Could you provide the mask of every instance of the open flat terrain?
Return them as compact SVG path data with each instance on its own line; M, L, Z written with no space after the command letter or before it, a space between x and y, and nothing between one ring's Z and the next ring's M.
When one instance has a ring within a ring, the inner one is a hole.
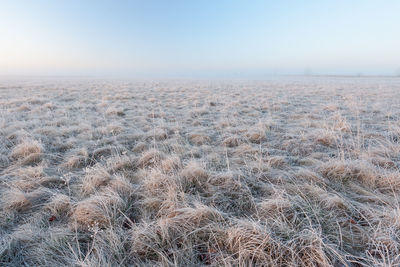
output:
M0 266L335 266L400 266L400 78L291 77L266 81L169 81L165 82L108 80L54 79L4 79L0 81Z

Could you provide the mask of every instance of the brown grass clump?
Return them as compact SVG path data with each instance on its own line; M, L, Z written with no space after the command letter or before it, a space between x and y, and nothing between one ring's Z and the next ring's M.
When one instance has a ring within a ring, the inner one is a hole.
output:
M209 200L212 205L217 207L225 212L236 214L248 214L254 212L254 208L255 204L253 199L251 193L245 183L240 182L240 177L233 173L223 173L216 176L210 177L209 182L208 190L211 196Z
M337 131L345 132L349 132L351 131L351 127L348 122L347 122L345 118L344 119L340 114L336 115L331 118L334 122L333 128Z
M122 176L118 175L119 176L114 176L112 180L108 183L108 185L111 189L119 194L119 195L124 196L129 196L133 194L133 188L131 184L127 179Z
M271 198L272 199L265 200L259 203L258 206L258 210L261 216L276 216L285 213L291 209L292 205L292 204L289 200L285 198L280 195L276 195Z
M40 160L43 150L42 144L37 141L33 140L26 140L14 147L10 155L11 158L15 160L20 160L25 163L23 164L28 164L36 162Z
M183 183L185 188L194 186L197 187L202 187L206 185L209 177L208 173L205 170L198 162L192 161L187 164L183 170L182 169L181 175L183 179Z
M42 154L40 153L33 153L20 160L21 165L26 165L39 163L42 159Z
M96 190L103 186L107 185L110 180L111 180L111 176L107 170L103 168L99 167L91 167L93 168L88 168L85 175L83 179L82 188L82 193L84 194L88 194L92 193Z
M96 149L91 153L91 157L95 159L100 159L109 155L112 153L112 148L108 146L104 146L106 147L101 147Z
M16 111L18 111L22 112L29 111L31 110L31 107L28 105L22 105L18 107L17 106Z
M25 193L17 189L13 189L9 191L8 191L6 195L3 199L3 200L6 204L6 208L10 210L20 211L24 211L31 207L32 204Z
M44 106L42 107L50 109L55 109L56 107L57 106L53 103L49 102L42 105Z
M27 166L29 167L24 167L16 170L15 173L15 175L20 176L18 177L34 180L42 177L45 175L43 166Z
M144 188L145 190L139 193L144 196L144 200L142 203L141 210L142 214L146 217L155 218L162 217L166 216L172 212L176 209L183 206L179 201L181 192L174 178L170 176L159 176L162 180L155 182L154 180L152 183L148 182L147 183Z
M147 144L143 142L139 142L139 144L138 142L132 150L134 152L142 152L146 150L147 148Z
M258 130L256 131L251 131L246 134L247 137L250 142L259 144L260 143L264 140L266 136L264 131Z
M87 165L88 161L88 157L75 155L68 158L62 165L62 167L69 169L84 167Z
M182 165L179 157L175 156L171 156L161 161L161 169L165 172L170 172L177 171L181 166Z
M117 156L112 156L107 159L106 164L106 171L112 175L115 174L121 175L124 177L128 175L129 174L133 174L137 169L137 158L135 157L123 155L115 155Z
M271 156L273 157L268 157L267 162L269 166L276 168L282 168L288 165L287 161L286 161L285 157L281 156Z
M49 196L48 192L47 192L42 188L37 189L31 192L26 193L16 188L11 188L13 189L8 190L2 200L5 204L6 209L12 211L23 212L41 205Z
M243 142L241 138L237 136L231 136L227 138L222 141L222 144L227 147L235 147L239 146Z
M189 227L191 226L193 230L199 227L203 227L212 222L223 221L225 216L219 211L208 206L204 205L200 203L194 203L194 207L190 207L182 208L176 210L170 213L167 217L170 223L175 224L179 227L185 223L187 223ZM191 230L190 228L187 230Z
M166 191L169 186L176 186L174 179L175 178L171 176L163 173L159 170L157 169L153 169L145 173L144 171L142 174L143 178L142 183L142 188L147 192L152 195L157 196L161 196Z
M281 257L285 256L290 258L291 254L286 254L282 246L272 238L268 230L263 226L254 221L238 221L236 225L227 230L226 246L230 254L234 257L238 259L238 263L240 266L259 265L268 262L278 264Z
M135 224L131 230L131 252L135 255L139 255L141 259L146 260L162 261L163 258L168 260L168 252L175 254L174 262L179 265L210 264L214 260L211 254L215 254L218 244L210 244L209 249L204 242L209 242L206 240L214 238L220 239L219 229L214 225L218 222L223 222L223 215L216 210L198 203L193 207L186 207L174 210L166 217L161 218L150 224ZM197 247L201 251L196 252L192 249ZM179 244L178 248L175 244Z
M390 159L384 157L374 156L376 157L372 158L371 162L375 165L385 169L395 169L396 167L396 163Z
M254 148L249 144L241 144L235 149L234 154L238 156L245 156L252 157L257 156L257 155L259 152L259 150Z
M106 208L108 200L107 197L97 196L82 201L77 203L73 209L73 212L71 216L72 221L77 228L82 230L86 230L90 227L97 225L102 228L106 227L110 223L110 219L107 212Z
M316 142L325 146L333 146L336 144L337 140L336 141L337 137L333 134L335 133L327 132L326 131L318 134L315 138Z
M392 192L400 192L400 175L398 171L389 171L391 172L386 172L380 175L378 179L376 181L376 186L380 191L384 193Z
M296 178L300 180L304 180L311 183L319 183L324 182L322 177L317 173L311 170L306 169L304 168L300 168L302 169L298 170L295 176Z
M53 196L50 201L46 206L53 216L61 216L69 214L71 211L72 205L71 198L66 195L62 194L58 194L54 196Z
M154 138L155 140L160 141L167 139L168 137L167 131L165 129L157 128L158 129L154 129L150 131L149 132L149 137L150 139Z
M338 108L338 106L334 104L328 104L330 105L326 105L324 108L324 110L330 111L332 112L337 110Z
M331 254L335 252L334 248L329 247L329 245L325 244L321 237L319 232L314 230L305 229L296 235L295 240L292 245L291 250L298 252L293 258L293 263L299 266L332 266L333 264L327 252L330 250ZM340 257L336 263L343 265L344 260Z
M123 127L120 125L115 124L111 124L107 126L107 131L111 133L112 134L116 135L120 134L123 130Z
M336 194L323 194L325 195L321 195L321 201L324 207L328 209L344 209L346 208L346 204L343 198Z
M377 174L367 163L363 162L348 162L335 160L325 164L320 167L320 171L324 177L333 180L341 182L358 181L362 183L371 187L375 185L377 178Z
M160 163L163 155L157 150L153 149L152 149L143 153L141 157L139 159L137 163L140 168L148 167L152 167Z
M209 136L201 134L191 134L189 137L190 142L196 145L201 145L208 144L211 140Z
M13 176L14 175L19 178L19 179L13 182L13 185L18 188L23 190L26 191L32 190L40 186L40 185L50 181L52 179L48 177L45 177L43 166L27 166L29 167L24 167L17 170L13 172Z

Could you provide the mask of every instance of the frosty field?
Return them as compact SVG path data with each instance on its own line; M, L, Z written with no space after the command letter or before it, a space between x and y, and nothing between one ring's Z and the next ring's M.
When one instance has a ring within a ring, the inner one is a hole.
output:
M322 266L400 266L400 78L291 77L259 81L135 81L88 79L0 79L0 266Z

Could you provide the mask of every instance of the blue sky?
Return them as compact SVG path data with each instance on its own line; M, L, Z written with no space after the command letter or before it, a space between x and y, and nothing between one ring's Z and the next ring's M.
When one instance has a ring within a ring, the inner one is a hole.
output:
M400 1L350 1L267 1L204 0L192 1L152 1L56 0L0 0L0 75L70 75L182 77L231 77L235 76L252 77L274 74L362 74L391 75L400 73Z

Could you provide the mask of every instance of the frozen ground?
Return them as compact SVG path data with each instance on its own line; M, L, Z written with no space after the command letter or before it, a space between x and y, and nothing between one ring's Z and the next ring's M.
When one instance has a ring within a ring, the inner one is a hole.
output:
M275 79L268 81L203 81L133 82L117 80L6 79L0 80L0 266L126 266L132 265L191 266L213 265L219 266L395 266L400 264L400 123L400 78L302 78Z

